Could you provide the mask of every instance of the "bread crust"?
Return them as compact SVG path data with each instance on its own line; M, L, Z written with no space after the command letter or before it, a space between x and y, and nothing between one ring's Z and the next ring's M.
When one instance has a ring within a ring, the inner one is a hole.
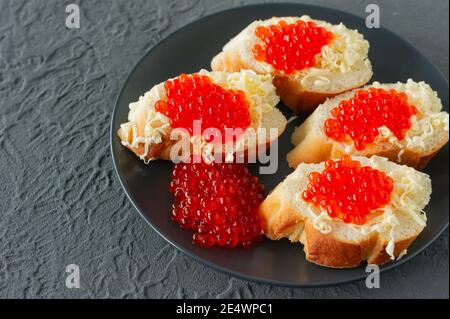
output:
M250 65L246 65L240 57L239 51L236 49L230 50L221 52L212 59L211 66L212 71L238 72L243 69L251 69Z
M277 240L289 236L292 232L293 228L296 228L298 224L304 222L304 219L293 209L282 200L282 184L280 183L267 197L261 204L259 207L259 214L262 220L263 230L267 237L273 240Z
M366 253L371 250L370 248L375 246L376 241L375 236L372 236L367 240L360 243L356 243L342 242L337 240L331 235L324 235L314 228L312 223L309 219L305 224L303 241L305 254L307 260L318 265L334 268L348 268L357 267L363 260Z
M333 145L327 142L317 134L317 132L313 130L308 130L308 126L303 126L298 130L296 131L292 137L292 141L295 139L295 135L300 133L304 134L304 138L296 145L294 149L289 152L286 156L288 163L291 168L296 168L301 162L308 163L317 163L321 162L330 158L332 150Z
M294 79L293 77L281 76L274 76L273 84L277 89L277 93L284 104L297 114L313 112L316 107L322 103L328 98L333 97L343 92L332 92L328 93L309 91L302 87L299 81ZM351 90L365 84L371 79L369 77L366 81L345 89L347 90Z
M350 268L357 267L366 260L368 264L372 264L381 265L386 263L392 261L391 257L387 254L386 250L388 243L375 232L371 234L368 238L358 243L344 242L338 240L331 235L325 235L313 227L313 223L309 220L305 223L304 232L304 250L307 260L318 265L333 268ZM410 244L414 241L416 236L399 241L395 241L394 256L398 257L402 251L408 248Z

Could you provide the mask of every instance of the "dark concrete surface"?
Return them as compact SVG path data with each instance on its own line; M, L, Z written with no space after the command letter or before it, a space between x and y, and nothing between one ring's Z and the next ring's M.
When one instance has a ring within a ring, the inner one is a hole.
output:
M157 235L139 216L125 196L114 173L109 148L109 122L116 95L127 74L142 55L159 41L182 26L203 16L232 7L264 1L157 1L141 0L75 1L81 8L81 29L68 31L65 26L65 7L71 1L41 0L0 0L0 297L7 298L144 298L192 297L225 298L245 297L260 298L399 298L404 297L449 298L449 234L448 230L424 252L401 267L382 275L380 289L368 290L362 282L321 289L291 289L253 283L234 278L204 266L183 255ZM322 0L301 2L319 4L364 16L366 4L375 2L381 7L381 24L413 43L448 76L449 33L449 2L445 0L423 1L390 1ZM73 263L80 267L81 289L67 289L65 285L65 267Z

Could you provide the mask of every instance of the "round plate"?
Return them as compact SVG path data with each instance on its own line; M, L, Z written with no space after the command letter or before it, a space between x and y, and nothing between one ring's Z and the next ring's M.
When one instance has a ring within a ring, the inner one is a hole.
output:
M202 68L209 69L211 60L231 38L254 20L265 19L275 16L309 15L314 18L336 23L343 22L347 27L360 30L370 42L370 57L374 70L373 80L384 82L405 81L409 78L429 83L438 93L448 112L448 82L435 66L410 44L386 29L366 29L363 18L327 8L296 4L269 4L243 7L222 12L206 17L191 24L174 33L149 51L138 63L126 81L118 97L112 119L111 136L111 148L115 167L123 188L138 211L155 231L180 250L192 257L215 268L246 279L275 284L291 286L322 286L354 281L365 277L365 267L342 270L325 268L306 262L301 244L291 244L288 240L272 241L266 239L251 250L218 248L204 249L191 244L192 232L181 229L168 218L171 210L171 196L168 192L172 163L159 160L146 165L131 152L122 146L116 134L120 124L127 121L129 103L135 101L154 85L179 74L196 72ZM408 250L409 254L400 261L383 266L382 270L390 269L404 263L430 245L448 225L448 215L449 173L448 168L449 154L447 145L432 161L425 171L432 176L433 193L431 202L426 209L428 213L428 225ZM289 125L279 141L279 169L275 175L260 175L261 180L270 191L292 171L287 165L285 155L292 147L289 142L292 131L304 118ZM287 117L291 116L289 110L280 103L279 107Z

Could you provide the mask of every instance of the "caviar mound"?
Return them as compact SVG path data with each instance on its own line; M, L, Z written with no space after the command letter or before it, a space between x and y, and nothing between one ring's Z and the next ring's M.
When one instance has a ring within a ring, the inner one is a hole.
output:
M339 142L344 142L350 139L354 141L354 145L357 150L363 150L368 144L373 143L375 139L379 134L379 130L382 126L387 127L398 140L404 139L406 132L411 126L411 117L417 113L416 107L408 103L408 98L406 94L402 92L398 92L392 89L388 90L380 88L368 88L370 89L357 91L354 96L350 100L341 101L338 106L331 110L332 118L327 119L324 124L324 131L327 136Z
M200 163L181 163L174 166L169 190L174 195L174 202L172 208L172 220L184 229L194 230L193 240L194 244L207 248L217 245L223 247L233 248L239 245L248 249L261 239L263 232L260 218L258 214L258 207L264 198L264 188L256 176L252 175L245 164L229 163L214 163L210 164Z
M346 156L337 161L329 160L325 162L325 168L322 173L314 172L309 175L309 184L302 194L303 200L325 210L331 218L338 218L347 223L362 225L366 223L368 215L374 211L381 208L390 203L394 185L392 178L380 171L367 166L363 167L359 161L352 160L350 156Z
M183 128L188 130L191 135L203 134L207 130L210 132L204 135L206 142L214 141L227 142L226 137L225 129L241 129L242 131L248 128L251 123L249 105L244 92L240 90L227 90L216 84L206 75L195 74L191 75L183 74L173 80L169 80L164 83L164 87L166 91L166 98L156 102L155 110L169 117L171 128ZM201 121L201 132L194 132L194 121ZM236 130L236 134L233 137L234 142L240 135L241 130ZM211 128L216 130L211 131Z
M333 34L322 27L317 26L315 22L299 20L293 24L289 24L282 20L275 24L267 27L263 26L256 27L255 34L264 44L256 44L253 48L253 53L256 60L265 62L271 65L276 69L288 74L315 66L317 56L321 54L322 47L329 44L333 39Z

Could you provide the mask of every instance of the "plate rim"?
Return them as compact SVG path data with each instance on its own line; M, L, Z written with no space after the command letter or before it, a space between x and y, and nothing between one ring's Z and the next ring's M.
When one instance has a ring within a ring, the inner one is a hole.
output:
M339 280L321 283L310 283L312 284L287 282L264 278L246 274L221 266L183 248L162 234L150 221L141 210L132 198L127 189L117 167L114 142L116 136L114 129L114 122L118 108L118 104L126 85L133 74L149 54L164 42L187 27L191 25L213 17L219 15L244 8L276 6L293 6L306 7L331 10L346 15L352 16L357 19L364 19L356 14L324 6L299 3L281 2L279 3L263 3L247 5L243 5L215 12L193 20L180 26L175 30L167 35L152 46L138 59L135 65L131 69L125 79L120 85L120 89L116 97L110 121L110 133L109 140L111 156L115 172L120 184L128 199L138 213L151 228L161 237L184 254L198 262L222 273L241 279L254 282L259 284L274 285L282 287L297 288L310 288L331 287L339 285L347 284L363 280L367 276L363 274L351 278L347 280ZM405 264L424 251L442 235L449 225L449 215L447 219L438 231L423 247L399 260L380 267L380 274L398 267ZM426 61L432 65L435 70L445 81L449 85L447 77L436 64L410 42L389 29L380 25L380 29L384 30L405 43L412 49L424 57Z

